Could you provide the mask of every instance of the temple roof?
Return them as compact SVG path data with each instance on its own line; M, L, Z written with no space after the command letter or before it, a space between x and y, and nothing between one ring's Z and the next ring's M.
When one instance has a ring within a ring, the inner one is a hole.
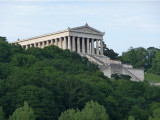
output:
M20 40L20 39L16 40L18 41L12 42L15 43L23 41L27 41L32 39L36 39L39 38L53 35L58 34L60 34L66 32L71 32L80 33L91 34L103 36L105 33L98 30L90 26L86 23L84 26L77 27L71 28L68 27L67 29L60 31L47 34L42 35L29 38Z
M69 31L78 32L84 32L82 33L86 32L84 33L97 34L104 35L105 33L98 30L90 26L86 23L84 26L77 27L73 28L69 28Z

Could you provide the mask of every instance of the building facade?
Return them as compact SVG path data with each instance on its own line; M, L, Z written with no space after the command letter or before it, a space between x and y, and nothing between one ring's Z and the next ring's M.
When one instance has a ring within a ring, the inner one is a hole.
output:
M12 43L15 44L20 44L24 49L28 49L30 47L34 47L43 48L48 46L53 45L57 46L62 49L68 49L71 51L75 51L81 55L81 56L86 57L91 61L97 64L102 72L104 73L104 75L110 78L111 78L111 75L116 73L119 74L125 74L131 76L131 80L136 81L143 81L144 79L144 70L142 69L133 68L131 65L122 64L120 61L110 60L110 58L103 55L103 38L104 32L102 32L91 27L86 24L83 26L72 28L66 28L68 29L62 31L44 35L40 36L38 36L22 40L19 40L15 42Z
M13 43L17 43L20 44L23 48L27 49L30 47L36 47L43 48L51 45L55 45L63 49L68 49L72 51L75 51L79 53L86 54L84 53L91 54L103 55L103 37L104 33L95 29L91 27L86 23L86 25L84 26L73 28L67 28L66 30L49 34L44 35L30 38L29 39L19 40Z

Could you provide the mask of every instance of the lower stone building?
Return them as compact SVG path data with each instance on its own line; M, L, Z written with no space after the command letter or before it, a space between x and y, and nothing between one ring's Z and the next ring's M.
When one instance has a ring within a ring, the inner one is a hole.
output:
M88 26L88 24L86 24L83 26L72 28L68 28L65 30L53 33L43 35L30 38L22 40L18 40L15 42L12 43L15 44L20 44L24 49L28 49L30 47L36 47L43 48L51 45L55 45L63 49L68 49L71 51L75 51L81 55L88 58L91 61L99 65L100 69L104 74L105 75L110 78L112 74L116 74L114 73L121 74L131 75L131 80L138 81L143 81L144 79L144 70L142 69L137 69L132 67L131 65L123 64L119 61L109 60L111 59L103 55L103 36L105 33L98 30L92 27Z

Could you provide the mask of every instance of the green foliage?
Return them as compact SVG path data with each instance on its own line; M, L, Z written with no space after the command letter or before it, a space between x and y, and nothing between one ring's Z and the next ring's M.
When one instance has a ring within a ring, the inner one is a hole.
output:
M25 87L21 87L17 92L17 99L18 101L16 102L21 103L16 105L18 106L25 101L27 101L33 109L35 113L36 117L37 115L36 120L53 119L55 119L56 113L57 115L57 110L55 106L53 94L49 91L44 88L39 88L35 86L23 86Z
M58 120L82 120L81 117L83 116L79 115L82 113L77 109L78 110L70 109L62 113Z
M11 53L11 49L9 48L11 48L9 44L5 41L0 40L0 62L4 62L4 63L9 61L10 59Z
M146 57L147 57L147 68L151 68L152 64L153 58L155 58L155 55L158 49L153 47L149 47L148 49L147 47L147 53L148 53Z
M151 71L150 72L152 71L154 73L153 71L155 70L156 71L153 66L155 65L156 68L157 63L155 59L156 59L155 57L157 56L157 52L160 51L156 48L152 47L147 48L147 49L140 47L138 48L130 48L127 52L123 52L121 58L120 56L120 60L124 63L128 63L132 65L134 67L139 68L143 68L147 71ZM154 69L149 69L152 67Z
M153 63L152 61L152 66L150 70L149 71L155 74L160 75L160 50L158 50L155 55L155 58L152 59Z
M86 104L83 110L82 111L82 117L84 117L84 120L109 120L108 116L105 109L102 105L100 105L96 102L91 101L91 102L86 103Z
M158 75L146 72L144 76L144 79L149 82L160 82L160 75Z
M111 77L112 78L116 80L120 79L120 76L116 73L114 74L112 74Z
M104 43L103 42L103 47L104 55L108 57L113 60L118 59L118 53L114 52L114 50L112 49L107 48L106 44Z
M0 120L5 120L4 115L4 113L1 106L0 109Z
M130 111L129 114L129 115L134 116L134 117L136 120L141 119L139 120L144 120L148 117L146 112L147 111L142 109L138 106L133 106Z
M16 111L12 114L14 115L10 116L9 120L35 120L35 116L33 111L31 107L29 107L27 102L24 102L24 106L16 109Z
M120 77L120 79L126 80L130 80L131 78L131 76L123 74L121 74Z
M33 47L28 48L25 52L27 53L25 54L32 55L37 58L39 59L43 59L43 56L42 49Z
M100 105L96 102L90 101L92 102L87 102L83 110L81 111L77 109L77 110L72 109L66 110L68 111L63 112L59 118L59 120L109 120L108 115L107 116L105 108L101 105Z
M63 50L55 46L50 46L43 49L37 48L30 48L25 50L19 45L15 45L9 44L4 40L0 40L0 106L2 106L5 115L5 119L8 119L18 107L21 107L26 100L33 109L36 116L36 120L57 120L61 113L69 109L67 114L64 115L70 116L70 120L73 118L83 118L80 116L85 116L89 119L100 117L104 117L106 115L98 113L106 111L110 119L111 120L121 120L128 119L130 115L136 119L145 120L149 118L155 109L159 108L160 104L160 87L151 86L146 82L135 82L129 80L128 76L124 75L118 75L118 80L116 81L108 78L99 70L98 66L92 63L86 58L81 56L75 52L71 52L68 50ZM145 67L151 65L147 63L154 62L151 58L156 58L155 54L156 52L156 48L150 48L146 50L149 53L150 59L146 58ZM141 66L141 55L143 48L141 52L136 52L138 58L136 62L137 66ZM92 100L96 101L92 107L93 102L89 102L88 107L83 108L87 102Z
M141 48L130 48L129 51L125 52L122 53L121 60L122 62L131 64L132 65L135 67L142 68L146 68L147 64L146 65L147 61L147 56L146 58L147 54L147 50L143 48L139 47Z
M0 36L0 41L5 41L6 42L7 41L6 37L4 37Z
M153 111L153 116L152 118L150 115L149 120L160 120L160 108Z
M32 55L16 54L18 55L15 55L12 59L11 63L15 66L20 67L29 67L33 65L36 61L37 59Z
M130 116L128 120L135 120L133 116Z
M112 74L111 77L112 78L116 80L122 79L123 80L130 80L131 78L131 76L123 74L120 74L120 75L116 73L114 74Z
M11 71L11 67L12 67L10 64L6 63L0 63L0 79L5 79Z

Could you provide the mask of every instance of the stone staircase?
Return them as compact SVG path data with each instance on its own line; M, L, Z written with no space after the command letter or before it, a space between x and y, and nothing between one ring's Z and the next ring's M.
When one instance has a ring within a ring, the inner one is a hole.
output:
M104 71L105 73L108 67L110 68L108 69L115 69L111 66L118 66L116 67L120 66L121 70L122 72L123 70L123 73L131 76L131 80L138 81L144 81L142 80L138 77L138 76L127 69L128 68L123 66L125 65L120 63L122 62L118 61L114 61L110 60L111 59L107 57L102 55L85 54L81 55L84 56L88 58L89 60L90 61L95 63L99 65L100 71L102 71L105 75ZM113 71L115 70L110 70ZM110 73L113 74L115 73ZM109 77L112 75L108 76ZM122 74L121 72L120 74Z
M127 69L123 67L123 69L125 69L126 73L131 76L131 78L132 80L141 81L136 75L132 73L128 70Z
M102 65L106 64L100 59L95 56L96 55L87 54L86 58L88 56L92 58L96 61L101 65Z

